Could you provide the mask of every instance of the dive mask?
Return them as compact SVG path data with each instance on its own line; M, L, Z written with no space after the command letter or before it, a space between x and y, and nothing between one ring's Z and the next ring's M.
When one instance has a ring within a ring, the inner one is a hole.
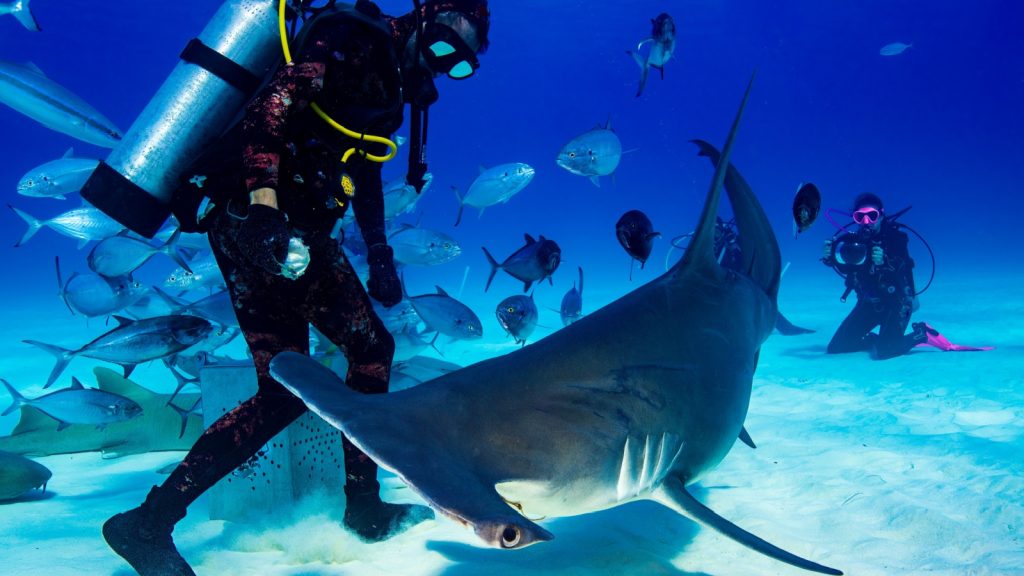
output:
M452 79L460 80L472 76L479 65L475 52L471 49L455 30L448 26L434 22L428 22L425 26L420 46L422 54L430 67L434 72L447 74Z
M872 207L864 207L853 212L852 217L857 224L866 225L874 224L879 218L881 214L880 210Z

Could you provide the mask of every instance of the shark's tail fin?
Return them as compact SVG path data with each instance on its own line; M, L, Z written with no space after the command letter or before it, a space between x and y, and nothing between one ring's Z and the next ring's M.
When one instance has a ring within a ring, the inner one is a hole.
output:
M27 223L28 228L19 241L15 245L15 247L20 247L33 237L44 225L42 221L9 204L9 208L13 211Z
M488 290L497 272L501 267L485 247L481 247L486 257L491 268L487 282L485 288L485 292Z
M32 340L24 340L23 342L37 347L55 356L56 362L44 386L44 389L52 385L64 370L77 353L77 351L73 351L56 346Z
M21 408L21 406L26 404L26 399L7 381L3 379L0 379L0 383L2 383L12 398L12 404L0 414L0 416L5 416Z
M169 405L175 412L177 412L181 419L181 425L179 435L179 439L184 437L188 425L189 417L194 414L196 414L196 410L200 405L201 401L201 397L199 397L190 409L186 410L170 402Z
M37 32L41 30L30 9L30 0L20 0L13 3L11 14L29 31Z

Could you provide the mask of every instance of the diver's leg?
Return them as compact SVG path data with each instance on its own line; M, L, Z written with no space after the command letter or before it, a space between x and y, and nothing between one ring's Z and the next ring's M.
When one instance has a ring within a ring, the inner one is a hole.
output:
M308 325L287 304L296 297L286 279L268 274L245 264L239 265L238 255L227 255L234 250L220 235L224 231L218 227L211 234L211 243L229 290L242 331L252 352L257 373L258 393L220 418L202 434L185 458L162 485L152 489L141 506L113 517L104 524L103 533L109 545L142 575L192 574L191 569L175 548L171 535L174 525L185 516L187 507L200 495L222 478L254 455L269 440L306 411L305 405L269 376L269 362L275 354L287 350L308 353Z
M357 391L369 394L386 393L395 346L393 338L373 309L371 302L350 264L333 239L311 239L311 263L307 273L310 282L306 312L311 323L343 351L349 362L346 384ZM344 524L366 540L377 541L385 539L416 523L434 517L427 507L385 503L380 500L376 463L343 436L344 461L346 476L345 492L347 497ZM314 265L318 261L328 266Z
M879 336L876 340L874 351L875 358L881 360L891 358L905 354L918 344L927 341L927 334L923 324L919 329L916 325L912 333L905 333L911 317L911 308L909 304L904 306L898 305L891 305L886 309L879 331Z
M874 339L869 334L874 327L879 324L879 319L872 305L862 300L858 300L853 310L841 324L834 335L827 348L827 353L832 354L846 353L869 350Z

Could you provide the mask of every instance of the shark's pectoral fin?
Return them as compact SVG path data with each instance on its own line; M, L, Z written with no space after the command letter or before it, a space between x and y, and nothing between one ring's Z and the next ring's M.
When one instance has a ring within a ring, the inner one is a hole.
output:
M779 548L733 524L696 500L687 490L681 479L676 476L670 476L654 494L654 499L705 527L711 528L737 542L767 556L800 568L820 573L834 575L843 575L841 571L812 562Z
M742 442L751 448L756 450L756 446L754 442L745 427L741 427L739 438Z

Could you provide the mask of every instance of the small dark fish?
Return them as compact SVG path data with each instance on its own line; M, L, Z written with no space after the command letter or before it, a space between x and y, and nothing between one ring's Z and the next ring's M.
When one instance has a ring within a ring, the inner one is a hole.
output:
M563 297L560 309L560 314L563 325L567 326L578 320L582 317L583 272L581 267L578 267L579 275L579 283L578 288L574 282L573 286Z
M524 234L526 244L511 255L500 265L484 246L483 250L491 267L491 271L485 289L485 293L489 288L494 277L499 269L505 270L508 274L519 280L524 282L524 292L528 291L533 282L539 282L546 278L551 282L551 276L560 264L560 248L554 241L546 239L542 234L537 241L528 234Z
M800 186L794 198L793 205L794 239L799 234L807 230L815 221L819 213L821 205L821 197L818 188L812 183L805 183Z
M500 325L513 337L516 343L525 345L526 339L536 328L538 316L538 311L531 293L530 296L517 295L506 298L499 303L496 309L496 316Z
M39 347L58 359L43 389L49 388L74 357L81 356L111 362L122 365L126 379L138 364L180 352L201 341L209 335L213 327L208 320L196 316L168 315L136 321L114 315L120 325L76 350L70 350L37 341L27 340L23 342Z
M631 210L622 215L616 224L616 235L619 242L631 258L640 262L642 270L652 250L654 238L660 236L659 232L653 231L653 226L649 218L642 212L638 210ZM630 280L632 275L632 262L631 260L630 273Z

